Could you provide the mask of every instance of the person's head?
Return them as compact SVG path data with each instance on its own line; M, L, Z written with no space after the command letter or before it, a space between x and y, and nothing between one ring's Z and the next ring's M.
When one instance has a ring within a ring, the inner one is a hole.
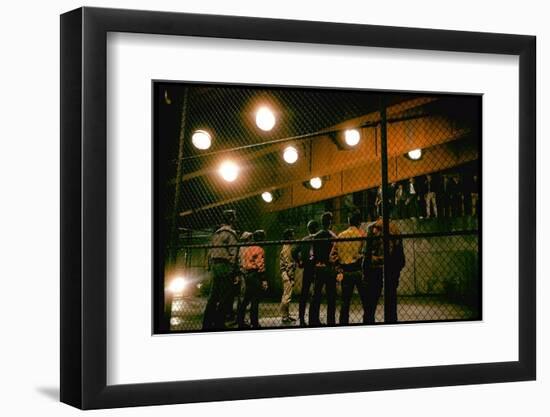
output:
M409 180L410 183L413 184L415 183L415 181L414 177L411 177Z
M396 183L394 182L393 181L390 185L391 188L395 188L396 187Z
M381 218L375 222L371 227L371 231L373 235L378 236L379 236L382 234L383 226L382 220Z
M431 174L427 174L426 177L427 181L431 181L432 179L432 178Z
M223 224L226 225L234 225L236 220L236 214L235 210L224 210L223 215Z
M286 229L283 234L283 240L293 240L294 238L294 229Z
M245 231L246 232L243 232L240 238L241 241L244 242L249 242L251 241L253 237L253 233Z
M350 226L352 226L359 227L361 223L361 214L358 210L354 210L349 214L348 218L348 222Z
M478 180L478 175L476 174L474 174L473 177L474 182L477 182Z
M307 225L307 229L310 235L317 233L319 229L319 223L315 220L310 220Z
M398 186L399 191L400 190L403 190L403 184L400 183Z
M325 212L321 217L321 222L323 229L327 230L328 229L332 226L333 216L331 212Z
M253 240L256 242L264 241L266 237L266 234L264 230L256 230L253 235Z

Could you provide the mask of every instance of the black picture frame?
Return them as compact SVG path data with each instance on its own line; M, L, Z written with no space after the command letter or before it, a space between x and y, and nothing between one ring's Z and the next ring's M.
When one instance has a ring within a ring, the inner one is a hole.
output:
M95 8L85 7L61 15L61 345L61 401L83 409L89 409L320 394L532 380L536 377L536 140L536 38L531 36L334 23ZM519 361L506 362L264 376L107 386L107 275L106 268L107 218L106 67L107 32L121 32L362 46L514 55L519 56L519 215L522 225L519 231Z

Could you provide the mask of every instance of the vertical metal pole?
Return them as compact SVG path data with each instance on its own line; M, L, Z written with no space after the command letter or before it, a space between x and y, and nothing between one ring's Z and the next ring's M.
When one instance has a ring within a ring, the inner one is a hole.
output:
M389 298L390 288L386 279L389 263L388 259L389 251L389 222L388 189L388 163L387 140L387 122L385 101L382 96L380 99L380 116L381 144L380 148L381 154L381 167L382 189L382 203L383 225L383 238L384 260L384 322L391 315L387 301Z
M174 268L177 259L178 219L180 209L181 189L183 170L184 142L186 129L188 98L188 88L185 88L183 96L179 137L176 174L173 209L171 214L169 236L167 255L165 261L164 268L165 272ZM164 324L169 332L171 327L170 320L171 322L173 298L171 293L165 291L164 302ZM166 287L166 276L165 274L163 288Z
M181 185L183 173L183 166L184 148L187 116L188 98L188 88L185 88L183 96L181 119L178 150L174 199L173 208L171 218L169 247L168 258L168 262L172 267L176 261L177 253L178 228L177 227L180 208L181 192Z

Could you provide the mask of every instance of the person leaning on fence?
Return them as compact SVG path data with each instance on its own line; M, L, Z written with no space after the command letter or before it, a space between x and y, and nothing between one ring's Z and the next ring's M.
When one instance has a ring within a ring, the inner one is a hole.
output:
M280 254L280 267L283 291L280 307L282 323L286 324L297 321L296 319L290 315L290 305L295 278L296 265L295 252L292 245L286 242L282 247ZM286 229L283 235L283 240L288 241L294 240L295 237L293 229Z
M299 316L300 326L305 326L305 312L310 296L310 289L314 281L314 272L313 245L311 241L319 230L319 223L315 220L310 220L307 225L308 232L309 234L303 238L301 243L295 247L296 254L295 256L298 260L298 267L303 268L302 283L299 304Z
M245 314L249 303L250 305L250 325L252 328L259 328L259 304L262 293L267 289L267 281L265 275L265 252L263 248L257 244L253 244L244 248L243 255L243 262L242 266L244 270L245 282L245 292L243 300L239 308L238 315L238 322L239 328L247 328L249 326L245 321ZM262 229L254 232L253 238L254 242L260 242L265 240L265 233Z
M223 214L223 222L220 228L213 234L212 241L212 247L209 253L209 265L211 266L212 282L209 298L206 305L203 318L203 329L225 329L225 316L230 306L232 291L232 285L237 274L238 248L238 237L233 227L236 220L236 213L232 210L226 210Z
M366 319L366 286L363 278L362 267L364 240L352 240L354 241L335 242L331 255L331 258L336 265L337 277L337 281L341 281L342 291L342 301L339 320L339 324L348 324L351 299L356 286L357 288L363 309L363 323ZM365 232L359 228L361 221L361 217L360 212L354 211L349 215L348 220L349 227L338 235L339 239L354 238L362 238L366 236Z
M309 324L315 326L320 325L320 309L323 287L325 288L327 303L327 325L335 325L336 297L336 279L333 266L330 259L332 249L334 242L328 239L335 239L336 235L331 231L333 218L332 213L326 212L322 215L321 222L321 230L314 235L313 239L322 241L315 241L313 245L314 279L314 290L313 299L310 306Z

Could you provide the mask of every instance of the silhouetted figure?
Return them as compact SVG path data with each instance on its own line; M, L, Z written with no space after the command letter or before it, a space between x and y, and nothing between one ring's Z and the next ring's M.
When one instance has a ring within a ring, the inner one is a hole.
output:
M431 174L427 174L424 185L424 196L426 211L426 218L434 217L438 217L437 196L439 190L438 190L436 181Z
M448 175L443 175L443 179L442 183L440 201L440 209L442 217L451 217L451 196L453 192L453 185Z
M303 242L296 248L299 267L303 268L302 288L301 289L299 304L299 318L301 327L306 325L305 316L306 307L310 296L310 288L314 281L314 269L313 246L312 240L314 236L319 230L319 226L318 222L314 220L310 220L307 225L309 235L303 238Z
M214 234L212 238L212 248L209 253L209 263L212 273L212 285L209 298L205 308L203 319L203 329L225 329L225 314L229 309L232 298L232 288L238 269L238 247L233 245L238 244L238 238L233 226L236 220L236 215L234 210L226 210L223 214L223 224Z
M319 315L323 288L325 289L327 301L327 325L335 325L336 297L336 282L333 265L331 264L330 257L333 245L333 241L315 241L313 247L314 275L314 293L312 302L310 306L309 323L314 326L321 325ZM332 213L327 212L322 215L321 222L321 230L314 235L314 239L333 239L337 236L331 231L333 218Z
M478 175L474 174L468 182L466 191L468 196L469 202L469 214L474 217L478 215L479 209L479 186Z
M395 194L395 216L397 219L401 219L406 217L405 214L406 210L405 209L406 196L403 184L399 184L397 187Z
M416 183L414 178L410 178L406 190L406 206L407 216L411 218L417 218L419 215L419 197Z
M382 233L382 222L379 220L370 225L367 231L367 235L369 238L365 247L365 253L363 261L363 272L366 285L366 305L365 318L364 323L371 324L375 323L375 318L376 310L383 286L383 271L384 259Z
M387 323L395 323L398 321L397 308L397 291L399 284L400 274L405 265L405 256L402 239L393 238L389 240L389 253L387 256L386 268L383 274L384 280L384 284L388 286L387 298L385 297L384 302L387 308L385 308L389 314L385 315L384 320ZM390 235L399 235L400 231L396 225L390 221L389 225Z
M400 274L405 265L405 257L402 240L397 238L393 238L389 239L389 249L386 261L387 270L384 270L383 225L383 220L379 219L373 224L369 226L367 236L370 237L367 241L363 263L363 271L366 283L366 317L365 322L369 324L375 323L375 317L377 306L385 284L387 287L387 296L384 301L389 314L384 317L385 323L394 323L398 321L397 310L397 290L399 283ZM390 221L389 226L390 235L395 236L401 233L395 224Z
M452 176L451 185L451 194L450 192L451 199L452 217L459 217L464 215L464 194L460 174L456 174Z

